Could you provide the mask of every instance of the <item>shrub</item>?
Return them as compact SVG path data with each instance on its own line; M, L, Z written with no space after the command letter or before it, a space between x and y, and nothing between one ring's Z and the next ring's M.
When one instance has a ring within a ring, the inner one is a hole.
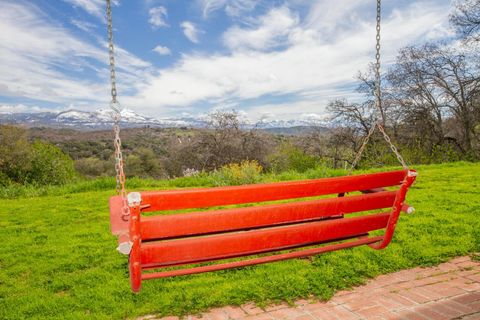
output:
M125 170L127 177L152 178L165 178L165 172L162 167L158 159L155 154L151 149L141 147L135 150L132 154L128 155L125 162Z
M74 163L72 159L61 151L59 148L51 144L37 140L32 145L33 149L31 165L31 169L27 176L27 182L42 185L62 185L70 182L76 176L76 172L74 168Z
M308 170L316 167L319 163L319 159L313 156L307 154L303 151L297 147L289 143L285 143L280 146L278 151L275 153L270 155L269 160L270 166L273 171L278 173L290 170L293 170L302 173Z
M80 159L75 162L75 167L78 172L82 175L88 177L97 177L101 176L108 175L109 170L108 170L111 165L113 168L113 160L108 162L92 157Z
M0 126L0 179L3 184L10 184L11 182L23 184L24 183L28 173L31 169L32 147L27 138L27 133L24 129L12 126Z
M228 164L215 171L210 174L210 178L211 178L214 185L219 186L234 185L251 184L259 182L261 179L261 173L263 169L261 165L256 161L249 161L247 160L240 163L236 163Z

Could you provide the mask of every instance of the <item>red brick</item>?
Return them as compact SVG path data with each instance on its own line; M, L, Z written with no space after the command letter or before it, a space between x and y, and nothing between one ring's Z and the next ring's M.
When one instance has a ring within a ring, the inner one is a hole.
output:
M407 282L398 283L387 286L384 288L389 292L397 292L404 289L409 289L415 286L415 285L414 281L405 281Z
M480 266L480 263L473 261L463 261L465 262L458 263L457 266L461 268L476 268Z
M231 319L239 319L243 318L247 316L247 313L244 311L239 307L235 307L227 306L228 307L224 307L223 310L227 316Z
M335 295L335 296L339 297L347 295L352 293L352 290L340 290L342 291L338 291Z
M429 285L444 282L451 280L452 275L446 274L442 274L440 275L436 275L412 281L410 283L411 286L414 287Z
M302 315L298 317L294 318L294 320L313 320L317 319L312 316L308 314L304 314L306 315Z
M447 307L462 313L463 315L468 314L475 312L476 311L467 305L464 305L459 303L452 300L448 300L443 304Z
M480 312L480 301L477 301L473 302L467 305L471 308L476 312Z
M451 318L459 317L459 316L463 315L463 313L457 310L454 310L448 307L444 304L444 301L437 301L439 302L435 302L432 307L432 310L445 316Z
M305 315L305 311L302 310L298 308L284 308L282 309L276 310L268 313L274 318L277 319L293 319L300 316Z
M345 307L341 306L335 306L328 311L338 319L347 320L354 320L359 318L356 314L346 309Z
M355 311L355 313L359 314L368 319L374 316L381 315L387 313L389 313L389 310L386 308L382 306L377 306L379 305L365 308Z
M281 304L273 305L269 306L265 308L265 311L270 312L270 311L274 311L284 308L288 308L289 306L285 303L279 303Z
M229 317L228 316L225 312L223 308L216 308L218 309L213 309L207 314L210 319L215 320L228 320Z
M271 315L267 313L263 313L263 314L254 315L243 318L246 320L270 320L274 319Z
M293 303L297 306L301 306L302 307L311 303L309 300L303 299L301 299L296 301Z
M404 281L411 281L417 279L417 276L415 272L412 272L412 269L405 269L407 270L403 270L396 273L396 276Z
M473 268L475 269L470 269L468 270L464 269L460 271L457 271L456 274L461 277L466 277L471 275L478 274L479 272L479 268Z
M413 311L409 310L406 310L398 313L398 318L396 319L407 320L432 320L428 318Z
M463 319L461 320L480 320L480 313L476 313L476 314L469 315L461 318Z
M356 300L354 300L346 303L343 305L349 309L349 310L354 311L368 307L372 307L377 305L374 300L375 299L368 299L360 298L360 297Z
M253 303L249 303L241 306L242 310L249 315L253 315L257 314L264 313L264 310L260 308Z
M480 292L476 292L472 293L469 293L453 298L453 300L461 304L469 304L475 301L479 301L480 299Z
M320 309L328 308L327 304L323 302L316 302L303 306L302 310L303 309L307 311L314 311Z
M449 320L449 318L434 310L434 306L430 304L426 305L415 307L412 311L429 319L436 320Z
M396 301L404 307L409 307L417 305L415 302L400 295L396 293L390 293L383 296L385 298L389 298Z
M458 257L451 260L450 262L456 264L467 261L471 261L470 257L466 256L462 256L464 257Z
M417 287L409 290L409 292L417 295L422 296L428 299L427 302L436 300L443 297L443 296L434 290L424 289L427 287Z
M446 263L439 264L437 268L442 271L447 272L449 272L454 271L458 269L458 266L455 264L450 262L446 262Z
M420 295L410 290L403 290L398 293L398 294L411 300L417 303L422 304L427 302L431 300L430 299L422 295Z
M334 314L330 312L331 307L326 307L324 308L315 310L311 312L312 315L322 320L337 320L337 318Z
M480 273L475 273L477 274L473 274L466 277L471 280L476 282L480 282Z
M465 293L465 291L457 287L450 283L441 283L439 284L431 285L418 288L419 292L424 295L428 295L428 297L432 297L433 299L446 298L461 295Z

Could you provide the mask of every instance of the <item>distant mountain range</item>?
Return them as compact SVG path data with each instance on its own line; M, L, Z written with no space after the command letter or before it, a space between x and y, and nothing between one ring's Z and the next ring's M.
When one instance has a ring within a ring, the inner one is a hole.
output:
M107 109L99 109L101 110L91 112L75 110L69 110L57 113L50 112L30 113L0 113L0 124L18 124L33 127L68 128L80 130L101 130L110 129L112 125L112 111ZM163 128L170 128L180 127L199 128L206 127L206 119L190 117L157 119L150 117L140 115L129 109L123 109L121 113L121 126L124 128L148 127ZM247 127L254 127L276 132L283 131L278 129L288 128L288 131L301 131L305 128L311 127L319 124L315 122L307 120L263 120L257 123L247 125Z

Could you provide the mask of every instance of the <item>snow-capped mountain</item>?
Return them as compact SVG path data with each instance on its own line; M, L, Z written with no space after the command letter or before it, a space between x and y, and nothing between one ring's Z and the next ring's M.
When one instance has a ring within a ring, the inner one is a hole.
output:
M81 129L102 129L111 128L113 122L112 111L108 109L101 109L97 111L91 112L76 110L69 110L58 113L47 112L37 113L16 113L0 114L0 123L6 123L21 124L33 127L41 127L39 126ZM140 115L128 109L121 110L121 125L124 127L141 127L145 126L162 127L165 126L161 121L153 118Z
M110 109L101 109L96 111L91 112L76 110L69 110L58 113L49 112L33 113L0 113L0 123L20 124L32 127L42 127L69 128L81 130L99 130L110 129L113 123L112 112ZM147 126L152 127L164 128L171 127L185 127L202 128L206 126L206 116L197 117L165 118L157 119L141 115L129 109L123 109L121 112L121 126L125 128L143 127ZM247 123L245 127L262 129L266 130L280 128L307 127L320 124L310 119L287 120L269 119L263 119L255 123Z

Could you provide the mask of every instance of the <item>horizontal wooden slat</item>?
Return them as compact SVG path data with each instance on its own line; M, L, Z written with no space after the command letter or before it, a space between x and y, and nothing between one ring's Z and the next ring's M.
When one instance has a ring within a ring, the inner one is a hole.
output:
M406 174L405 170L359 175L298 181L228 187L206 188L146 192L142 192L142 204L150 206L141 210L146 211L171 210L194 208L202 208L206 207L247 203L271 201L324 195L329 194L340 193L400 185Z
M392 207L397 191L386 191L375 193L345 197L324 199L309 201L241 208L160 216L142 217L141 222L141 232L142 240L148 240L213 233L263 227L323 218L341 214Z
M374 243L382 240L383 236L376 236L378 237L367 238L362 238L360 239L342 243L338 243L320 247L285 253L245 260L224 263L205 266L158 272L148 273L142 274L142 279L146 280L158 278L187 275L228 269L254 265L278 261L295 258L300 258L347 248Z
M390 213L380 214L343 219L330 220L264 229L225 234L207 236L199 238L191 238L143 243L141 247L141 261L143 267L176 265L181 264L201 262L268 252L309 245L332 240L350 237L386 227Z

